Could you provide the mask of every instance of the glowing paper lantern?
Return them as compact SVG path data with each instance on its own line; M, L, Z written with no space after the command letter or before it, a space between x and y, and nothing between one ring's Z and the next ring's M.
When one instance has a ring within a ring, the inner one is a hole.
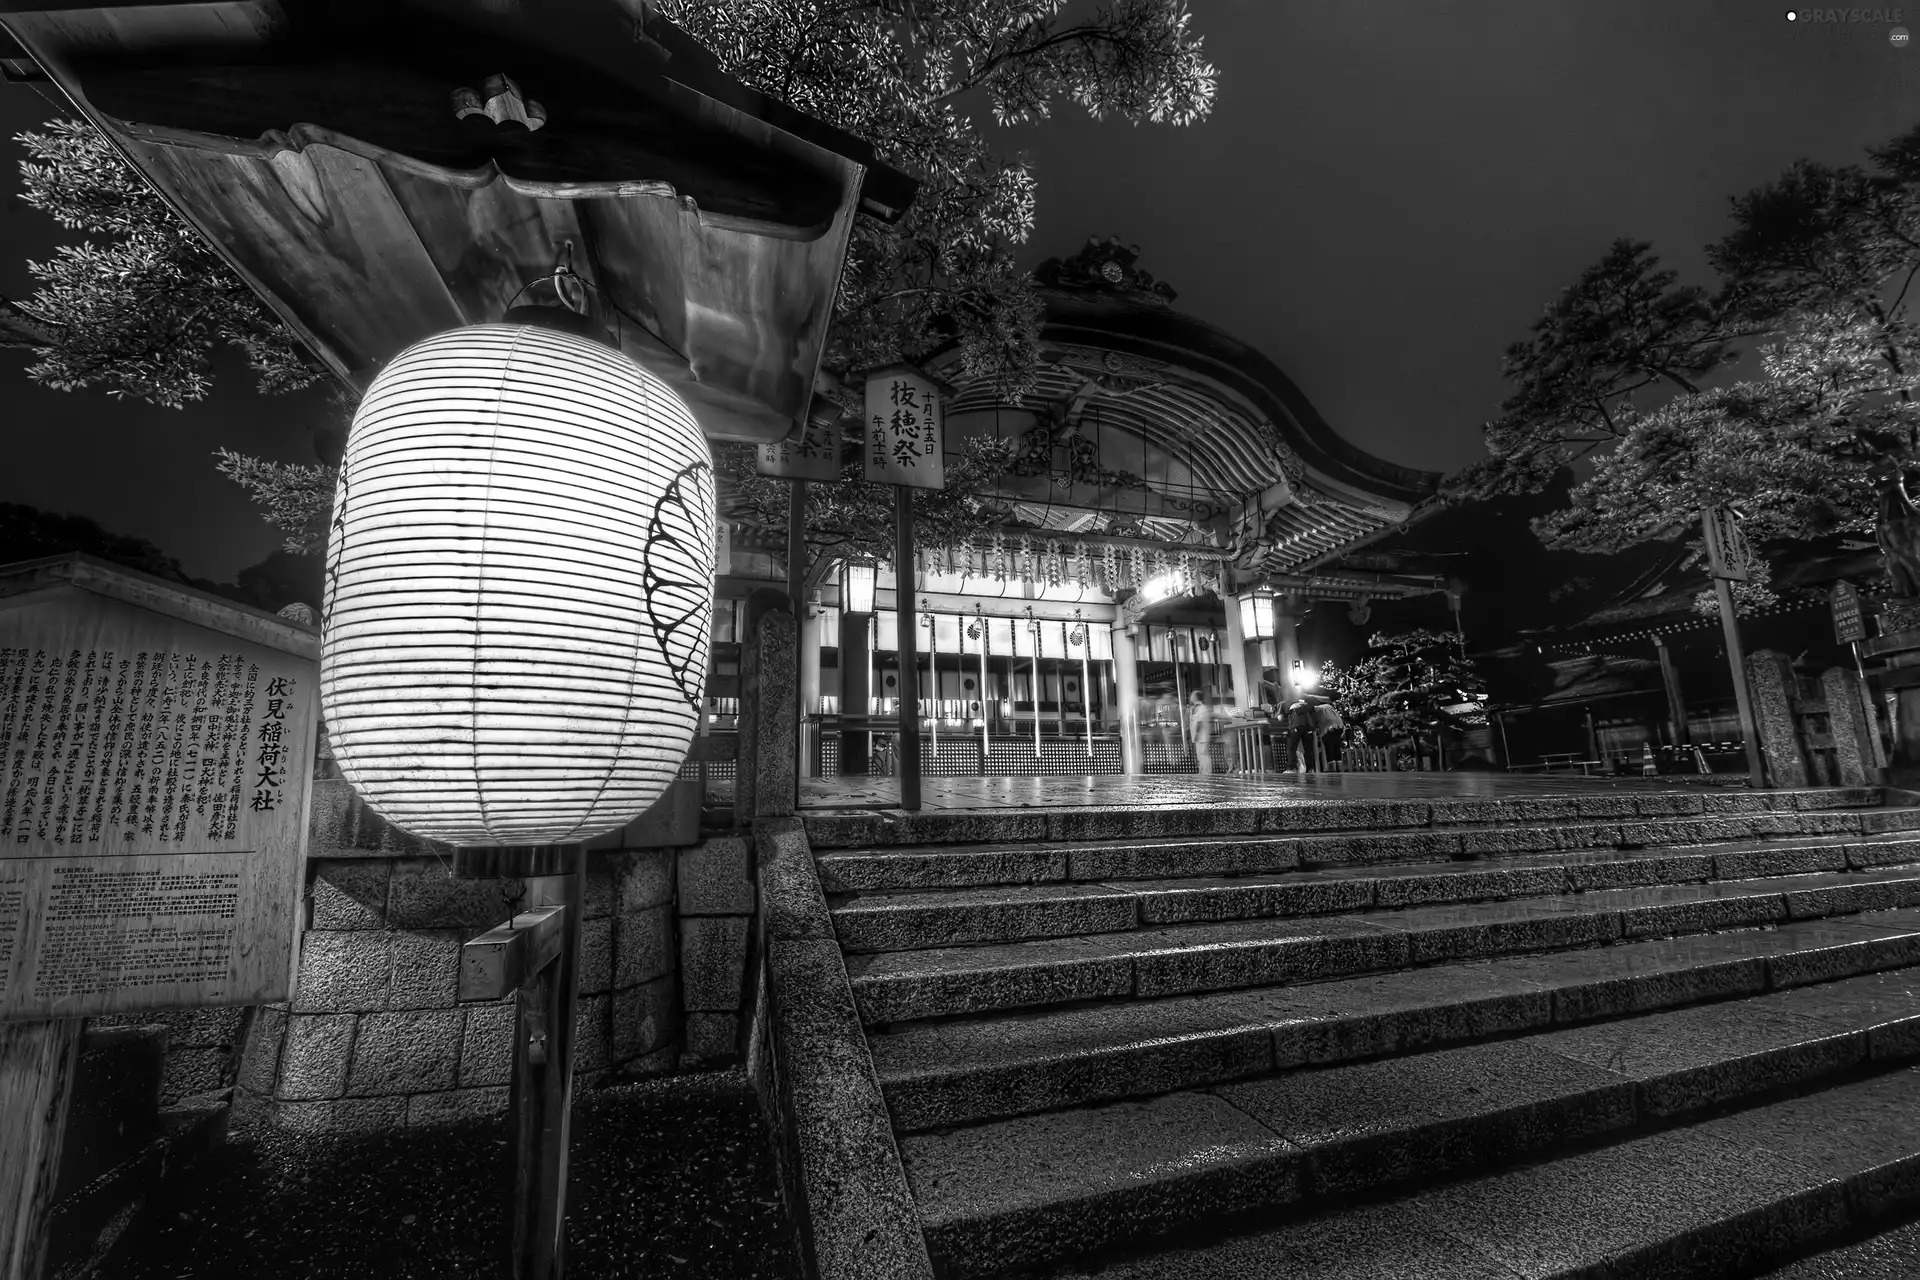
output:
M608 346L543 327L496 324L457 329L422 341L394 358L366 392L348 435L328 552L320 697L340 770L369 805L406 832L467 847L584 842L644 813L679 772L696 729L707 666L715 552L713 475L709 448L688 409L665 384Z
M1256 591L1240 596L1239 601L1243 634L1246 641L1261 641L1273 639L1275 632L1275 595L1268 591Z
M874 613L877 578L877 567L871 564L849 563L843 566L841 583L842 597L842 608L847 612L858 614Z

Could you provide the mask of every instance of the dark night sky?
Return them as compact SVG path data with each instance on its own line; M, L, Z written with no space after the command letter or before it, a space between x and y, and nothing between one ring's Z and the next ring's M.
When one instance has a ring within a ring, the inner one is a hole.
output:
M1504 397L1499 360L1550 297L1619 235L1648 239L1682 274L1707 284L1701 248L1726 230L1726 198L1769 180L1797 156L1841 164L1920 121L1920 47L1892 48L1883 25L1790 24L1772 0L1490 0L1281 6L1269 0L1195 0L1195 20L1222 81L1213 119L1191 130L1089 123L1075 107L1048 125L1011 132L1005 150L1029 149L1039 166L1039 221L1030 260L1071 252L1091 233L1142 245L1141 266L1179 290L1178 307L1220 325L1273 356L1336 429L1361 446L1402 464L1451 471L1478 456L1479 428ZM229 369L211 400L181 412L34 387L14 354L0 356L1 499L90 515L115 530L153 539L199 575L226 579L277 544L208 455L220 445L292 461L311 461L305 427L320 416L318 399L260 400L243 370ZM44 255L56 237L49 219L17 203L19 147L7 142L0 180L0 292L30 295L23 260ZM30 86L0 86L0 136L36 126L54 113Z

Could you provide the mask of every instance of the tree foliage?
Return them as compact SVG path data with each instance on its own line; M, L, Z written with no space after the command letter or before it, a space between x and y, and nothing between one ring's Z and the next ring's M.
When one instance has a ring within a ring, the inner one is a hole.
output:
M1457 632L1421 628L1399 634L1376 633L1367 640L1371 655L1347 666L1323 665L1319 685L1349 724L1358 726L1375 746L1409 740L1440 729L1465 730L1487 724L1479 699L1485 684L1463 651L1464 638Z
M968 377L991 377L1012 391L1027 386L1036 361L1041 304L1013 256L1033 231L1038 182L1030 158L998 154L974 112L984 110L1000 127L1046 120L1063 101L1078 104L1096 119L1182 124L1201 121L1212 109L1216 72L1204 59L1183 0L1117 0L1070 22L1064 0L665 0L662 12L712 49L729 75L873 143L880 158L922 179L915 202L895 227L862 218L855 226L825 361L836 373L918 358L957 343Z
M31 350L37 358L26 371L31 378L60 391L99 386L115 397L130 396L172 409L206 397L215 347L226 344L244 352L264 394L298 390L325 376L283 325L193 229L177 217L146 181L127 167L104 136L83 120L60 119L37 131L14 135L31 157L21 163L22 199L69 229L105 239L57 246L52 259L27 264L39 289L25 304L0 298L0 345Z
M993 378L1011 393L1027 386L1037 360L1041 303L1013 256L1033 231L1037 180L1029 158L997 154L979 113L1001 126L1042 121L1067 102L1098 118L1188 125L1209 114L1216 84L1183 0L1118 0L1070 20L1065 0L666 0L661 11L712 50L729 75L874 143L881 158L923 179L918 198L896 226L858 218L838 293L823 365L844 374L957 346L967 376ZM63 119L19 138L32 157L22 165L28 201L70 228L112 237L106 245L61 246L53 261L31 265L43 288L25 305L0 299L0 342L37 353L29 375L61 390L93 386L175 407L206 395L212 348L224 342L245 350L265 392L293 391L322 376L289 333L89 124ZM318 550L336 476L331 465L286 464L220 451L218 469L243 486L291 550ZM811 486L807 524L827 546L874 555L884 540L891 495L850 475L837 484ZM949 469L949 495L921 497L923 537L964 531L993 472L985 458L966 458ZM750 451L722 447L719 468L736 480L742 507L784 525L786 488L751 476Z
M1547 307L1531 338L1508 349L1504 370L1516 388L1485 432L1488 458L1460 476L1453 489L1460 498L1539 490L1559 464L1584 458L1592 471L1572 492L1567 507L1535 522L1549 546L1600 553L1688 533L1708 505L1733 506L1750 543L1870 531L1875 523L1871 469L1882 460L1914 466L1920 433L1913 393L1920 370L1920 349L1908 310L1908 292L1920 265L1920 127L1869 153L1870 165L1834 168L1799 160L1775 181L1731 201L1734 228L1707 253L1720 285L1712 295L1659 267L1649 245L1622 240ZM1710 386L1738 357L1735 341L1760 339L1758 376ZM1763 571L1741 594L1750 606L1772 600Z

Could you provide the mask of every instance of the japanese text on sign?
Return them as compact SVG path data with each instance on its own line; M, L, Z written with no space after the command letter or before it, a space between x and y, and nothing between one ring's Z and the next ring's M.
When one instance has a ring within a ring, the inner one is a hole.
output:
M870 375L866 381L863 459L864 476L869 482L935 489L944 487L942 415L938 392L931 381L907 368L895 367Z
M1857 590L1850 583L1840 582L1832 589L1830 601L1837 641L1841 643L1849 643L1866 638L1866 629L1861 600Z
M248 731L257 705L258 666L237 654L90 649L0 648L0 842L23 844L35 838L70 847L147 837L174 844L235 839L243 796Z
M840 423L806 422L796 438L762 444L756 453L756 474L763 476L822 481L838 480L840 475Z

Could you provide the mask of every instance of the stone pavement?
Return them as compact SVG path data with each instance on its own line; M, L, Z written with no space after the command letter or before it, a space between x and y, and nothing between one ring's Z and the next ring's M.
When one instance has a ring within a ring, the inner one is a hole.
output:
M1671 779L1416 772L1329 774L1110 775L1011 777L929 777L922 780L922 810L984 810L1000 808L1139 807L1270 804L1291 805L1343 799L1435 799L1589 795L1620 789L1698 794L1706 790L1739 789L1745 780L1703 784ZM811 809L898 807L898 780L890 777L801 778L801 805Z
M936 779L922 814L884 813L888 780L816 790L802 818L821 904L844 967L848 1022L863 1027L867 1053L851 1060L891 1120L900 1173L938 1276L1191 1277L1735 1277L1920 1210L1920 812L1911 795L1864 788L1758 792L1664 781L1403 775Z

